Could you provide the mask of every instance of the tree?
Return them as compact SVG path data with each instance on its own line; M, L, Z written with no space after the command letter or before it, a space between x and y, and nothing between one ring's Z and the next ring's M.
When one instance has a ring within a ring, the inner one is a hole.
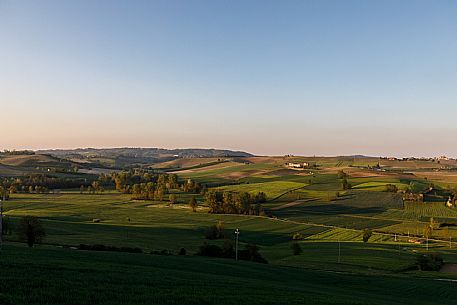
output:
M224 224L222 221L218 221L216 224L209 227L205 234L205 237L208 239L219 239L224 238Z
M337 175L338 179L342 179L347 177L347 175L343 170L339 170Z
M398 192L398 187L396 185L392 184L386 184L385 189L386 187L386 192L391 192L395 193Z
M177 196L174 194L170 194L169 197L170 204L172 204L172 205L177 203Z
M190 200L189 205L193 212L196 212L198 205L198 204L195 197L193 195Z
M443 264L443 259L440 255L435 253L430 253L432 254L420 254L417 256L416 263L420 271L439 271L441 268Z
M101 184L97 181L93 181L92 184L93 191L94 193L99 191L100 185Z
M25 216L20 220L19 230L18 230L20 235L27 243L29 247L33 247L34 243L40 243L44 238L46 234L44 229L41 224L40 220L36 217L32 216Z
M364 243L369 242L367 241L371 238L372 234L372 231L368 229L364 229L363 232L363 242L366 242Z
M302 249L299 243L295 242L293 244L292 242L291 248L293 252L293 255L300 255L302 253Z
M2 235L6 235L10 233L11 233L11 229L10 224L9 217L7 217L3 216L2 222L2 226L1 231L2 231Z
M424 232L423 230L424 236L425 238L429 239L432 235L432 229L430 225L431 224L426 224L424 227Z
M259 203L265 203L267 200L266 194L263 192L259 192L256 196L256 201Z
M431 217L430 220L430 227L432 230L432 231L436 228L437 224L434 219L434 217Z
M11 185L8 190L9 194L12 194L17 193L17 189L16 186L12 185Z
M212 213L218 213L220 212L220 208L219 203L217 199L217 195L216 192L212 191L208 191L205 195L205 203L209 208L210 209L209 212Z
M342 188L343 190L347 190L352 188L352 186L348 181L346 177L344 177L342 181Z

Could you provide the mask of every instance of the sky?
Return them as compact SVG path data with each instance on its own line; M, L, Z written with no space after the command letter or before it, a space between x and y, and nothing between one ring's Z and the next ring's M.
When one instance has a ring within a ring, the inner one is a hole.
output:
M217 148L241 150L263 155L346 155L361 154L377 156L457 156L457 1L363 0L308 0L211 0L117 1L113 0L41 1L0 0L0 149L18 149L108 147Z

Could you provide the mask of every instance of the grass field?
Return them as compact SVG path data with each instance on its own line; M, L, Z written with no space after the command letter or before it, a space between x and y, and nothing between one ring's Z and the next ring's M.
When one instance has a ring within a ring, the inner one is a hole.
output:
M221 191L242 192L248 192L254 194L259 192L263 192L267 195L267 200L275 199L283 195L288 192L302 188L306 186L306 184L296 182L284 181L278 181L274 182L254 183L225 186L216 188L216 189Z
M0 285L0 304L42 304L40 300L46 299L48 304L89 304L93 302L104 304L387 304L432 304L453 299L454 295L448 288L455 283L435 281L439 278L456 278L448 274L419 272L414 270L418 253L439 252L447 263L457 263L457 227L439 228L440 222L457 223L457 209L445 207L444 202L403 202L403 193L385 192L386 184L393 184L402 190L424 191L433 181L410 172L427 172L433 167L429 163L389 161L385 172L375 171L368 167L376 165L379 160L371 158L248 157L224 159L196 158L168 161L156 166L168 172L176 171L181 181L190 177L215 190L252 193L265 192L269 201L262 205L270 217L239 215L209 214L201 194L192 194L176 189L171 192L177 195L178 203L173 205L168 202L131 200L131 196L110 190L102 194L81 194L75 190L64 190L56 194L13 194L5 204L5 213L14 227L21 216L32 215L40 218L47 232L43 245L33 249L23 248L16 233L6 236L8 243L0 264L9 274L1 273L0 277L8 282L24 280L25 267L32 275L30 285L9 285L6 290ZM233 241L235 228L240 230L240 248L250 243L258 245L269 266L244 262L237 264L230 260L195 257L200 246L206 243L222 245L224 240L205 240L206 229L219 221L223 221L225 238ZM147 254L133 254L88 252L66 249L81 243L140 248ZM409 236L420 239L431 217L437 222L428 245L408 243ZM316 162L317 166L308 170L290 170L283 165L290 160ZM181 248L187 249L187 257L151 255L147 253L165 250L176 255ZM340 170L347 172L352 189L342 190L342 179L337 177ZM200 204L195 214L186 203L195 195ZM361 242L364 228L374 230L368 243ZM297 242L304 252L295 256L290 247ZM115 297L120 286L127 290L122 297ZM1 165L10 170L17 170L19 166ZM300 233L300 240L292 241L292 235ZM100 281L102 275L109 275L110 281ZM55 292L71 286L64 295ZM78 290L85 290L80 296L75 296ZM392 296L386 297L384 290L391 292ZM41 283L50 289L40 289ZM233 288L240 292L233 295Z
M0 280L0 304L5 305L48 304L181 304L320 304L428 304L452 304L457 296L454 283L437 281L427 278L379 275L375 277L345 273L338 273L296 268L288 268L243 262L192 257L182 257L81 251L43 247L29 249L9 243L2 253Z

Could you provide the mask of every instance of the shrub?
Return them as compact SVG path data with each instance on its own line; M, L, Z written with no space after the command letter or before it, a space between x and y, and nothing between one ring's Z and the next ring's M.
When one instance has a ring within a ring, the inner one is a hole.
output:
M189 205L193 212L196 212L198 205L198 204L195 197L193 196L190 200Z
M224 258L235 258L235 252L233 248L233 245L231 241L225 241L223 248L216 245L210 245L206 243L199 248L197 255L202 256ZM268 263L268 261L262 257L258 251L260 249L256 245L252 244L248 244L244 250L238 250L238 258L241 260L251 261L261 263Z
M224 238L224 224L222 221L218 221L215 225L210 226L207 230L205 234L205 238L208 239L212 240L216 239L220 239Z
M184 256L188 253L187 252L185 248L181 248L179 252L178 251L178 255Z
M395 185L391 184L387 184L385 187L386 192L391 192L395 193L398 192L398 187Z
M128 247L122 247L108 246L101 244L88 245L86 244L80 244L79 247L80 250L99 251L123 252L132 253L143 253L142 249L138 248Z
M21 219L18 232L21 238L23 238L27 243L29 247L33 247L34 243L40 243L44 238L46 234L44 229L41 224L40 220L36 217L32 216L26 216Z
M223 253L222 248L216 245L210 245L206 243L204 245L200 246L199 250L197 254L198 255L202 256L215 257L223 257Z
M372 231L368 229L364 229L363 232L363 237L362 235L363 241L364 242L366 242L364 243L368 242L368 241L372 235Z
M244 260L252 261L254 262L263 263L267 264L268 262L266 259L261 256L259 252L259 248L254 244L247 244L245 250L243 250L239 251L239 256L238 254L239 259Z
M435 253L432 253L428 254L421 254L417 256L416 263L418 267L419 270L426 271L439 271L443 265L443 259L439 254Z
M294 242L291 246L292 252L293 250L293 255L299 255L303 252L301 246L300 247L299 243Z
M301 233L297 232L293 234L292 239L295 240L303 240L304 238L304 237Z

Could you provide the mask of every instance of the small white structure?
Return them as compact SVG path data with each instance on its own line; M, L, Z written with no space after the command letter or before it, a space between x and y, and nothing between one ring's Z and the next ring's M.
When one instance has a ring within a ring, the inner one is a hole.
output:
M290 163L286 163L286 166L290 168L297 168L301 169L309 167L309 163L308 162L298 163L294 163L288 162Z

